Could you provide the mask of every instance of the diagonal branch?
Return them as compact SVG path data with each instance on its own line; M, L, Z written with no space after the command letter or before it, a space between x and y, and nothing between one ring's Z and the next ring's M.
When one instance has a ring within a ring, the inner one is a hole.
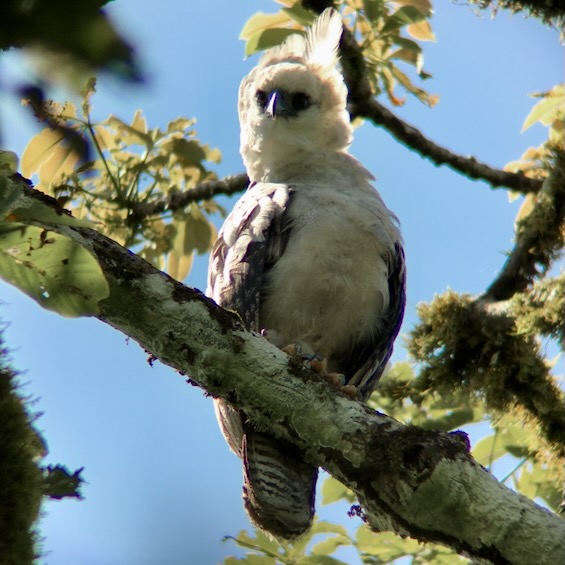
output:
M42 221L38 216L32 223L61 234L87 249L100 265L109 287L109 296L100 302L97 318L129 336L159 360L184 374L208 392L240 407L257 426L297 445L312 464L321 466L354 491L362 504L368 524L375 532L392 531L424 541L439 542L469 556L494 563L518 565L547 565L559 562L565 551L565 521L499 483L470 457L465 433L448 434L403 425L337 393L317 377L259 336L245 331L235 313L223 310L196 290L191 289L172 279L123 247L92 229ZM19 180L10 180L19 191L17 204L28 211L33 203L56 207L56 201L47 200Z
M349 107L352 117L361 117L369 119L376 125L382 126L399 141L422 156L430 160L437 165L447 165L454 170L463 174L472 179L483 180L490 184L493 188L505 187L524 194L540 191L542 181L527 177L521 173L513 173L494 168L471 157L465 157L437 144L428 138L416 128L400 119L384 106L374 99L356 101L353 97Z

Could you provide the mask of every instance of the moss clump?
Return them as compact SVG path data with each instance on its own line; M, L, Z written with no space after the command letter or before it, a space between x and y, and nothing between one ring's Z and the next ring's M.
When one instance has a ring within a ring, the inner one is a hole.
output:
M43 444L37 432L32 426L29 415L24 406L23 400L17 392L17 373L10 367L7 352L3 345L3 338L0 331L0 562L4 565L22 565L31 564L37 555L36 534L34 526L39 514L42 492L42 472L36 462L43 451Z

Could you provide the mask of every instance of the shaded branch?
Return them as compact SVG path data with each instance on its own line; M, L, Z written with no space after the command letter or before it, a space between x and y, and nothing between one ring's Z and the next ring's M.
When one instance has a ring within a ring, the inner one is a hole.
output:
M565 153L561 152L556 155L555 162L548 177L543 183L543 187L537 198L537 202L532 212L520 222L517 228L516 243L500 272L482 296L481 299L486 302L506 300L518 292L524 291L541 272L547 270L562 250L564 245L565 213Z
M250 182L247 175L242 173L237 175L231 175L219 180L203 182L188 190L184 191L176 191L172 192L166 197L153 202L146 203L142 202L134 202L130 203L131 209L130 217L135 220L139 220L149 216L156 215L168 211L173 212L184 208L191 203L205 200L209 200L219 195L225 195L229 196L239 192L244 192Z
M449 434L402 425L360 403L343 396L261 337L245 331L238 316L222 309L198 291L188 288L159 271L112 240L89 228L42 222L36 219L34 223L72 239L91 253L100 266L109 286L109 296L99 303L100 310L96 317L134 339L156 358L176 369L209 392L241 408L257 426L298 446L313 465L321 466L355 492L361 502L369 526L376 532L388 530L422 540L443 543L471 557L496 563L521 565L558 563L565 550L565 521L499 483L470 457L466 435L458 432ZM23 195L17 204L27 210L26 202L51 203L26 186L19 186Z

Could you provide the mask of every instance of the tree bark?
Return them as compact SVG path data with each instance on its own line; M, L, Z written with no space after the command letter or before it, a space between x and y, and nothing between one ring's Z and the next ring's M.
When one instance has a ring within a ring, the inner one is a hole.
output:
M565 521L503 485L471 458L466 435L462 432L446 433L406 426L338 393L326 383L258 335L246 331L237 314L222 309L200 292L182 285L110 239L89 228L33 221L37 225L71 238L90 252L98 262L109 285L110 295L100 302L97 318L138 342L150 355L189 377L191 382L241 408L258 427L292 442L302 449L311 463L323 468L355 492L362 507L361 514L375 532L389 530L421 540L442 543L469 557L494 563L520 565L563 563L565 556ZM13 176L9 181L20 191L18 206L40 202L56 209L57 205Z

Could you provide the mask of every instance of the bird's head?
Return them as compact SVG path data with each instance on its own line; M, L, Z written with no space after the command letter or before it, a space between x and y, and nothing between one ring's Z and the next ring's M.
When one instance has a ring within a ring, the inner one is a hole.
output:
M341 19L335 10L327 9L304 35L294 34L288 37L283 44L266 52L258 64L242 82L239 91L239 114L241 129L241 153L251 179L258 180L279 167L283 167L307 153L344 150L351 142L352 129L346 107L347 90L342 76L336 67L338 46L342 31Z

